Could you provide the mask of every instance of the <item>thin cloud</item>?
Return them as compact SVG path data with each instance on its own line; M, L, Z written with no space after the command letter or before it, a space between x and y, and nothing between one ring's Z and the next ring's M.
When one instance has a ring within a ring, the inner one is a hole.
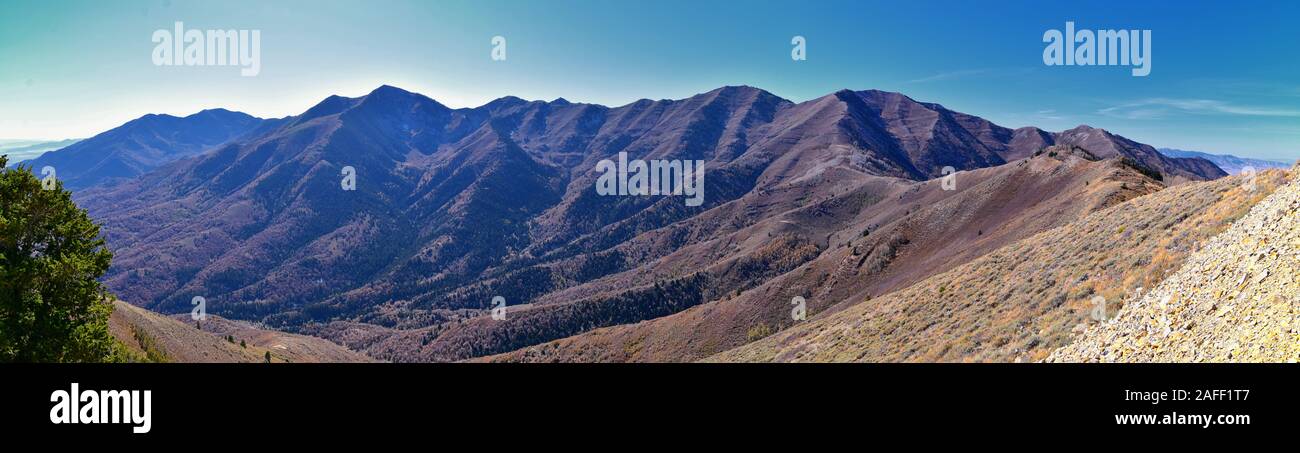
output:
M919 83L924 83L937 81L957 79L986 74L991 73L993 69L968 69L941 73L921 78L909 80L905 82L910 84Z
M1057 113L1057 111L1053 109L1047 109L1045 110L1041 110L1036 112L1034 116L1041 119L1048 120L1052 120L1057 121L1065 119L1065 116Z
M1267 107L1237 105L1215 100L1193 99L1152 98L1101 109L1097 112L1103 115L1126 119L1150 119L1161 118L1171 113L1211 114L1220 115L1254 116L1269 117L1300 117L1300 110L1271 108Z
M1202 78L1189 80L1186 84L1198 92L1218 92L1235 95L1259 97L1300 97L1300 84L1271 82L1254 80L1230 79L1207 79Z
M1031 68L978 68L972 69L957 70L935 74L930 76L910 80L903 82L906 84L913 84L962 79L984 76L1011 76L1025 74L1033 70Z

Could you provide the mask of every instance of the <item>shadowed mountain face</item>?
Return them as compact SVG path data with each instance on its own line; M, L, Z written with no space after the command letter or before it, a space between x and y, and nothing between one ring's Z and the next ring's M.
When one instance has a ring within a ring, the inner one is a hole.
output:
M70 189L74 190L136 177L168 162L195 155L211 147L241 136L254 130L267 121L242 113L213 108L183 118L167 115L146 115L116 128L23 163L39 172L46 166L54 167L58 178Z
M456 360L505 352L610 326L663 317L764 285L828 254L845 252L843 243L903 218L914 218L920 201L944 199L944 190L908 197L924 180L943 175L943 167L972 170L1008 164L1026 165L1046 146L1061 143L1081 162L1110 162L1062 174L1104 176L1107 168L1130 168L1170 179L1209 179L1223 174L1212 164L1166 158L1145 146L1096 129L1049 133L1030 128L1013 130L895 93L840 91L799 105L751 87L725 87L681 100L639 101L620 107L503 98L474 109L451 109L421 95L386 86L359 98L330 97L300 116L264 123L238 138L117 185L97 187L78 193L79 202L101 221L116 258L106 282L120 298L163 312L188 312L192 296L205 296L210 313L323 336L386 360ZM596 193L597 163L623 153L630 159L704 160L704 204L692 208L679 196L603 196ZM1011 171L977 177L995 179L983 191L1035 190L1061 198L1007 202L1012 216L1026 206L1054 206L1069 198L1049 190L1051 178L1021 185ZM846 298L918 279L902 273L896 278L827 293ZM1088 200L1080 209L1103 205L1132 191L1126 186ZM493 298L502 297L510 307L505 321L489 317ZM1036 164L1035 178L1053 175L1055 165ZM355 175L355 190L344 190L345 175ZM945 229L924 240L943 241Z

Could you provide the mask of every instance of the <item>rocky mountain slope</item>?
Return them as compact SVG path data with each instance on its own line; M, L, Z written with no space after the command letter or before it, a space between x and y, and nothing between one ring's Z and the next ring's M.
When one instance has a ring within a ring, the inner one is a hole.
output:
M1188 258L1181 268L1147 293L1131 296L1114 318L1090 327L1081 339L1054 352L1047 360L1059 362L1300 362L1300 178L1292 177L1292 181L1252 207L1249 213ZM1293 175L1300 171L1299 166L1292 169Z
M1116 205L1010 245L908 287L796 325L780 333L708 358L714 361L1028 361L1041 360L1057 348L1071 343L1093 320L1093 312L1103 307L1113 314L1128 294L1156 285L1181 266L1186 257L1225 229L1288 178L1280 171L1261 173L1250 191L1240 176L1176 186Z
M936 254L941 242L957 239L969 259L1008 239L1129 196L1145 187L1221 176L1209 162L1164 158L1127 139L1096 129L1052 133L1003 128L981 119L895 93L845 90L797 104L752 87L725 87L681 100L640 101L620 107L503 98L474 109L451 109L420 95L386 85L360 98L331 97L298 116L265 123L244 136L123 183L78 191L77 198L103 226L115 259L105 283L122 298L165 313L187 312L192 296L206 296L210 313L325 337L380 358L396 360L455 360L511 351L601 328L655 319L763 285L828 252L842 260L865 230L876 257L852 272L869 274L906 237L918 262L894 269L916 269L953 262ZM621 154L633 159L688 159L707 163L704 205L686 206L681 197L597 195L595 163ZM1159 180L1118 187L1114 199L1082 197L1079 204L1043 175L1025 183L1012 171L978 172L1005 164L1030 166L1044 145L1077 143L1091 162L1108 159L1129 173ZM940 216L927 207L947 197L919 183L943 175L944 166L969 171L973 179L995 181L968 196L991 203L991 212L1023 224L1002 224L967 209L963 222L978 231L917 228L928 235L911 237L907 223L942 224ZM927 274L901 271L860 286L836 286L835 297L898 288ZM1067 207L1066 216L1019 217L1021 207L1055 206ZM503 297L515 315L500 323L488 315L494 298ZM356 172L356 191L340 188L346 167ZM833 270L828 254L817 269ZM839 303L829 295L817 304Z

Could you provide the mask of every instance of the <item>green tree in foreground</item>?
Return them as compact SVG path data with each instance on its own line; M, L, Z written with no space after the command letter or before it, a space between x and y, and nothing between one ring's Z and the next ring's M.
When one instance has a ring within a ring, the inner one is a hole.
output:
M106 290L98 280L110 266L111 255L99 235L99 226L92 222L86 212L73 203L70 192L57 183L46 190L39 178L28 168L5 169L8 156L0 156L0 362L92 362L118 360L121 348L108 331L107 320L112 310Z

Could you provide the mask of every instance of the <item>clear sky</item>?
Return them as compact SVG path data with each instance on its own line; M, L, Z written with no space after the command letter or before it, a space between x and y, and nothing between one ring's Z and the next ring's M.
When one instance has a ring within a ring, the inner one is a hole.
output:
M646 1L396 1L187 1L183 0L45 1L0 0L0 139L88 137L147 113L189 114L205 108L222 107L268 118L297 114L331 94L357 97L384 83L422 93L453 107L477 106L502 96L622 105L640 98L682 98L725 85L754 85L796 102L845 88L899 91L918 100L981 116L1007 127L1034 125L1057 131L1088 123L1155 146L1294 160L1300 153L1300 1L1199 2L981 1ZM154 66L152 32L171 28L177 20L197 29L253 29L261 31L261 73L245 78L233 67ZM1049 29L1063 30L1068 19L1082 29L1152 29L1152 70L1148 77L1133 77L1128 67L1044 65L1042 35ZM807 61L791 61L792 36L807 38ZM492 36L506 37L506 61L491 60Z

